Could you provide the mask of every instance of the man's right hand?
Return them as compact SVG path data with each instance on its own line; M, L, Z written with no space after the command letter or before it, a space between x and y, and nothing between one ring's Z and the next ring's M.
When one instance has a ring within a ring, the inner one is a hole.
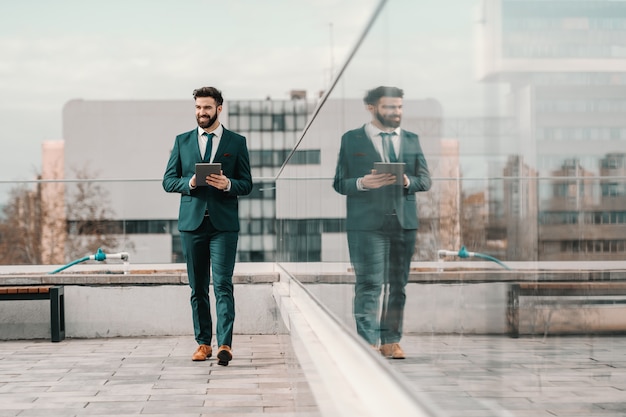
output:
M373 169L370 174L368 174L362 177L361 184L364 188L369 189L376 189L385 186L394 184L396 181L396 176L392 174L388 173L382 173L378 174L376 170Z

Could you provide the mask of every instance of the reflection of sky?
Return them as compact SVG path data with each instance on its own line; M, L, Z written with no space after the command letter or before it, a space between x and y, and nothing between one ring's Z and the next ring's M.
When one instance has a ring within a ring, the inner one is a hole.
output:
M493 173L494 166L501 170L503 159L500 154L508 147L513 146L506 135L494 135L488 138L471 128L465 129L465 135L458 136L456 126L464 126L468 122L457 123L458 120L479 119L486 116L504 115L502 95L508 88L494 84L488 84L478 81L475 68L478 53L475 33L477 1L426 0L422 1L390 1L378 20L374 24L331 97L361 98L366 90L380 84L399 86L405 90L405 100L433 99L440 104L445 126L444 137L450 139L459 139L460 144L462 176L483 177ZM406 106L405 119L412 116ZM489 149L497 155L491 157L485 149Z
M375 24L347 72L346 80L342 87L342 94L358 96L373 84L387 83L402 87L409 98L433 98L443 104L445 114L451 117L472 117L484 115L485 110L483 103L487 85L477 82L475 71L476 52L474 32L476 1L426 0L422 1L390 1Z

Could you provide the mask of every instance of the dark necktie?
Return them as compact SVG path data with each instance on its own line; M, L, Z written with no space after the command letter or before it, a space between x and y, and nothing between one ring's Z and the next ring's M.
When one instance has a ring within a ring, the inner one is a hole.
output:
M395 132L391 133L381 132L380 134L382 138L383 144L383 150L389 162L397 162L397 158L394 149L391 139Z
M212 141L214 134L214 133L207 134L206 132L202 134L207 137L207 141L205 149L204 156L203 160L208 161L210 161L212 148Z

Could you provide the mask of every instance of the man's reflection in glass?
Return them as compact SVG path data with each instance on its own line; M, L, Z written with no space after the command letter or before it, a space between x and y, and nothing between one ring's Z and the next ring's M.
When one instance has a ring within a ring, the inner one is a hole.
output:
M403 108L403 89L381 86L367 92L364 102L372 117L370 122L359 128L346 132L342 137L333 187L339 193L347 196L347 235L350 257L356 276L355 293L353 310L358 334L386 357L404 359L405 355L399 343L402 337L403 319L406 295L405 288L408 281L411 259L414 250L418 225L416 197L415 193L429 190L431 186L429 171L417 135L400 127ZM374 169L374 163L386 163ZM381 294L385 288L381 309Z

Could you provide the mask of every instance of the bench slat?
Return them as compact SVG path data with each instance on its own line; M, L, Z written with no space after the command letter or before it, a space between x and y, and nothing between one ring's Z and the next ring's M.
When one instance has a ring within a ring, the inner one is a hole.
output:
M587 304L597 303L602 304L616 303L621 302L626 294L626 281L607 282L605 281L585 281L583 282L527 282L515 283L510 286L508 297L507 321L510 335L515 338L519 337L519 321L520 297L526 296L535 297L583 297L584 299L576 302ZM595 296L607 296L614 297L619 296L623 297L618 301L614 300L593 300L589 298Z
M48 285L42 286L4 286L0 285L0 301L35 300L41 300L48 299L50 302L50 318L51 342L58 342L65 339L65 315L64 308L65 304L64 287Z
M46 294L50 292L50 286L15 286L11 287L0 287L0 294Z
M572 289L587 289L600 288L605 289L626 290L626 282L620 282L537 282L532 283L526 282L518 284L520 289L555 289L553 290L561 289L565 290Z
M572 296L613 295L626 293L626 282L565 282L561 283L555 282L543 282L539 283L518 283L519 295L533 295L538 296L542 295L549 296Z

